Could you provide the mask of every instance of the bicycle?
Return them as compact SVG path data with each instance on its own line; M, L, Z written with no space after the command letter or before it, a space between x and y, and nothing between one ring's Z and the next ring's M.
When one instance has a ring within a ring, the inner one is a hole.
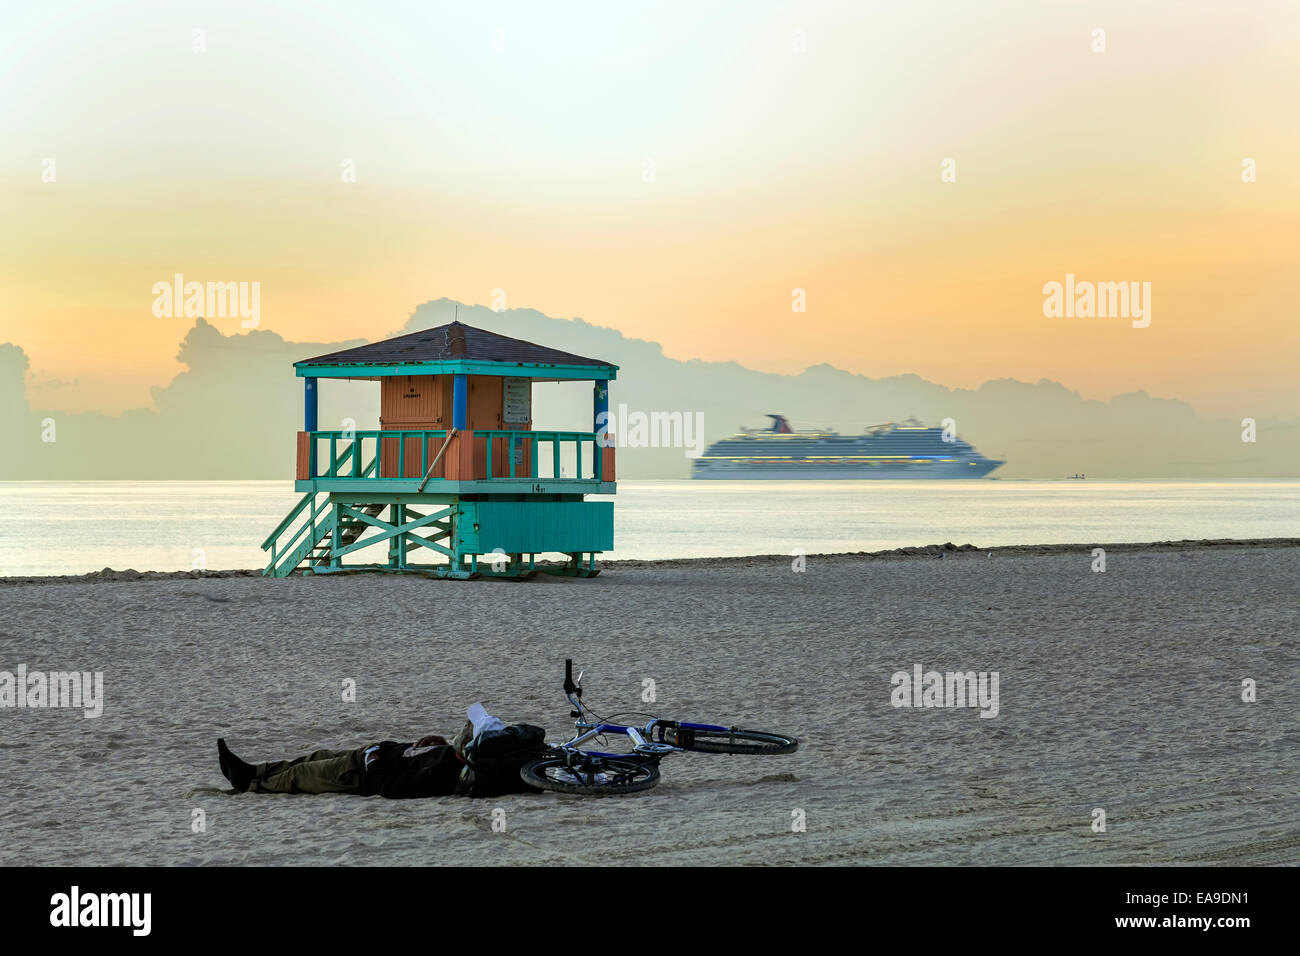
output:
M667 720L638 712L624 712L652 718L642 728L610 722L624 713L601 718L582 702L582 670L574 682L571 659L566 659L565 695L573 708L569 715L575 718L575 737L562 743L549 745L541 758L529 762L520 769L521 779L531 787L555 792L598 796L631 794L653 788L660 780L659 762L664 756L685 752L763 755L789 754L797 751L798 739L786 735L715 725ZM633 744L631 752L607 753L579 749L585 742L604 735L628 736Z

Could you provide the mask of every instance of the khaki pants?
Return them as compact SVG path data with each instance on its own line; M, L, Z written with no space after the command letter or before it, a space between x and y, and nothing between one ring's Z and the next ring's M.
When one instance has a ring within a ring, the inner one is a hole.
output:
M364 772L364 748L348 750L318 750L306 756L286 761L267 762L255 765L256 778L249 788L249 792L322 794L327 793L361 794Z

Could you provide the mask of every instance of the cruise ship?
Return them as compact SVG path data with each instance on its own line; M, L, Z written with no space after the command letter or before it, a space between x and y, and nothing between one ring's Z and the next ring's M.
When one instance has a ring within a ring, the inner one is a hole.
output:
M737 434L711 444L693 464L692 479L817 479L956 479L984 477L1005 462L983 457L971 444L954 436L945 441L943 428L926 426L913 419L900 423L889 423L868 428L861 435L844 435L828 430L793 430L784 415L768 414L773 423L769 429L743 428Z

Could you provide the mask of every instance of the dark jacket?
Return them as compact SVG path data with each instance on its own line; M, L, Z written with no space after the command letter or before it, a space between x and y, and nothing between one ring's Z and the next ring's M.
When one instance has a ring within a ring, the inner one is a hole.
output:
M416 756L406 757L402 754L412 743L380 742L375 758L365 770L362 793L396 799L452 795L476 797L493 797L508 794L539 791L521 781L520 770L523 765L543 755L545 729L520 722L498 730L485 731L466 744L463 759L452 746L436 746Z
M520 771L524 765L542 756L545 749L545 729L525 723L517 723L500 730L485 731L472 739L463 750L467 765L461 776L461 792L471 797L493 797L514 793L541 792L522 781Z
M380 743L376 757L365 770L362 792L367 795L380 795L387 798L400 799L451 795L456 792L462 769L465 765L451 746L436 746L429 750L411 757L403 757L403 752L414 744L385 741Z

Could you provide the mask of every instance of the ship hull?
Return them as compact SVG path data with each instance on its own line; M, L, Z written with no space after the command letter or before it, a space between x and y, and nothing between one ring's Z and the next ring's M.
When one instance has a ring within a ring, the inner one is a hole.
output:
M1005 462L981 455L969 442L944 429L917 423L880 426L861 435L844 436L829 430L792 431L783 416L770 415L782 430L745 432L713 443L693 462L691 478L709 480L964 480L983 478Z
M1004 462L994 460L982 459L974 461L894 464L797 465L741 463L715 460L695 462L692 471L692 479L717 480L958 480L983 478Z

